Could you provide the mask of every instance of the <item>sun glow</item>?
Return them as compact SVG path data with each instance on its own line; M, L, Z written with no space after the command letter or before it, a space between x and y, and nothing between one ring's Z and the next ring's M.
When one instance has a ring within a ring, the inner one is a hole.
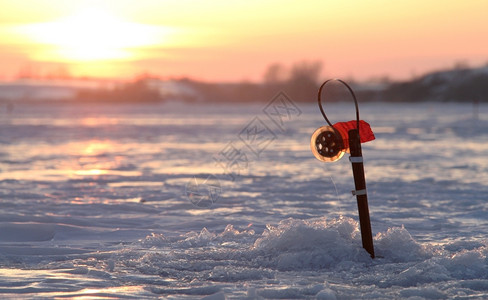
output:
M322 76L353 77L357 80L387 78L404 80L428 71L451 67L456 62L465 62L471 66L486 64L488 44L483 37L488 35L486 16L488 1L444 1L439 6L436 1L414 0L387 1L383 0L322 1L312 0L308 2L289 0L245 1L226 1L222 0L204 1L158 0L131 1L97 0L70 1L62 0L2 0L0 12L0 79L56 77L130 79L144 73L162 77L186 77L208 81L261 81L268 66L275 63L283 64L287 67L301 61L323 61L325 66ZM68 77L57 70L65 70Z
M46 46L43 50L34 54L36 59L45 60L52 60L70 62L97 61L102 60L121 60L134 59L138 57L137 49L164 44L165 40L175 30L168 27L149 25L124 21L109 12L99 9L85 9L73 15L52 22L29 24L21 27L20 31L29 36L31 40Z

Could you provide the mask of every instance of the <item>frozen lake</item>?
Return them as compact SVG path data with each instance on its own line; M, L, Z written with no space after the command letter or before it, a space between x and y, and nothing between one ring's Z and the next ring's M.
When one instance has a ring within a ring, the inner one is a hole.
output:
M358 229L356 200L350 192L354 187L348 154L335 163L323 163L314 158L310 150L310 138L315 129L325 124L316 104L299 104L283 107L272 102L249 105L158 104L109 106L101 104L16 105L10 113L1 105L0 134L0 297L7 298L97 297L101 298L236 299L300 298L339 299L370 298L487 299L488 292L488 105L482 103L475 114L472 105L437 103L409 104L360 103L361 118L371 124L376 140L363 144L363 151L372 227L377 258L373 261L362 247ZM354 119L353 104L325 104L324 108L332 122Z

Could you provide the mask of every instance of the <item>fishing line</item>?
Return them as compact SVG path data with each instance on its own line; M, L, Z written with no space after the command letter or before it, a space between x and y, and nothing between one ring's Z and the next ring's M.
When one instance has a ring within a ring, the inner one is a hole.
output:
M337 187L334 180L333 179L333 178L330 174L329 177L333 185L335 193L336 193L336 198L337 200L335 201L339 202L338 209L339 207L339 216L341 216L343 215L341 202L339 198L339 195Z

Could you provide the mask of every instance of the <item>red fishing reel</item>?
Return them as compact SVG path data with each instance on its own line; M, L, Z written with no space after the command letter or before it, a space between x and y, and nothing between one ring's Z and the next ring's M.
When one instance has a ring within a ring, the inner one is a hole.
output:
M311 138L311 148L312 152L316 158L322 161L327 162L332 162L340 159L345 153L344 148L343 138L333 127L329 126L322 126L316 130L313 134Z
M324 162L333 162L339 160L343 156L345 152L349 152L349 141L348 132L353 129L358 129L361 143L367 142L376 139L369 124L363 120L359 120L359 111L357 101L353 91L343 80L336 79L347 87L353 97L356 109L356 120L352 120L347 122L339 122L333 125L330 122L323 109L321 101L321 92L325 85L332 80L329 80L323 83L319 90L318 97L318 101L319 107L324 118L329 125L318 128L312 135L310 144L312 152L317 159Z

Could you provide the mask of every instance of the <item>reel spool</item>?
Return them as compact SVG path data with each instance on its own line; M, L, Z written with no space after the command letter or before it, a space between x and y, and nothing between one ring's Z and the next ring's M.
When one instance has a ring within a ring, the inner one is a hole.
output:
M343 156L345 152L343 140L341 135L331 126L322 126L315 131L312 136L310 145L313 155L319 160L325 162L333 162L339 160Z

